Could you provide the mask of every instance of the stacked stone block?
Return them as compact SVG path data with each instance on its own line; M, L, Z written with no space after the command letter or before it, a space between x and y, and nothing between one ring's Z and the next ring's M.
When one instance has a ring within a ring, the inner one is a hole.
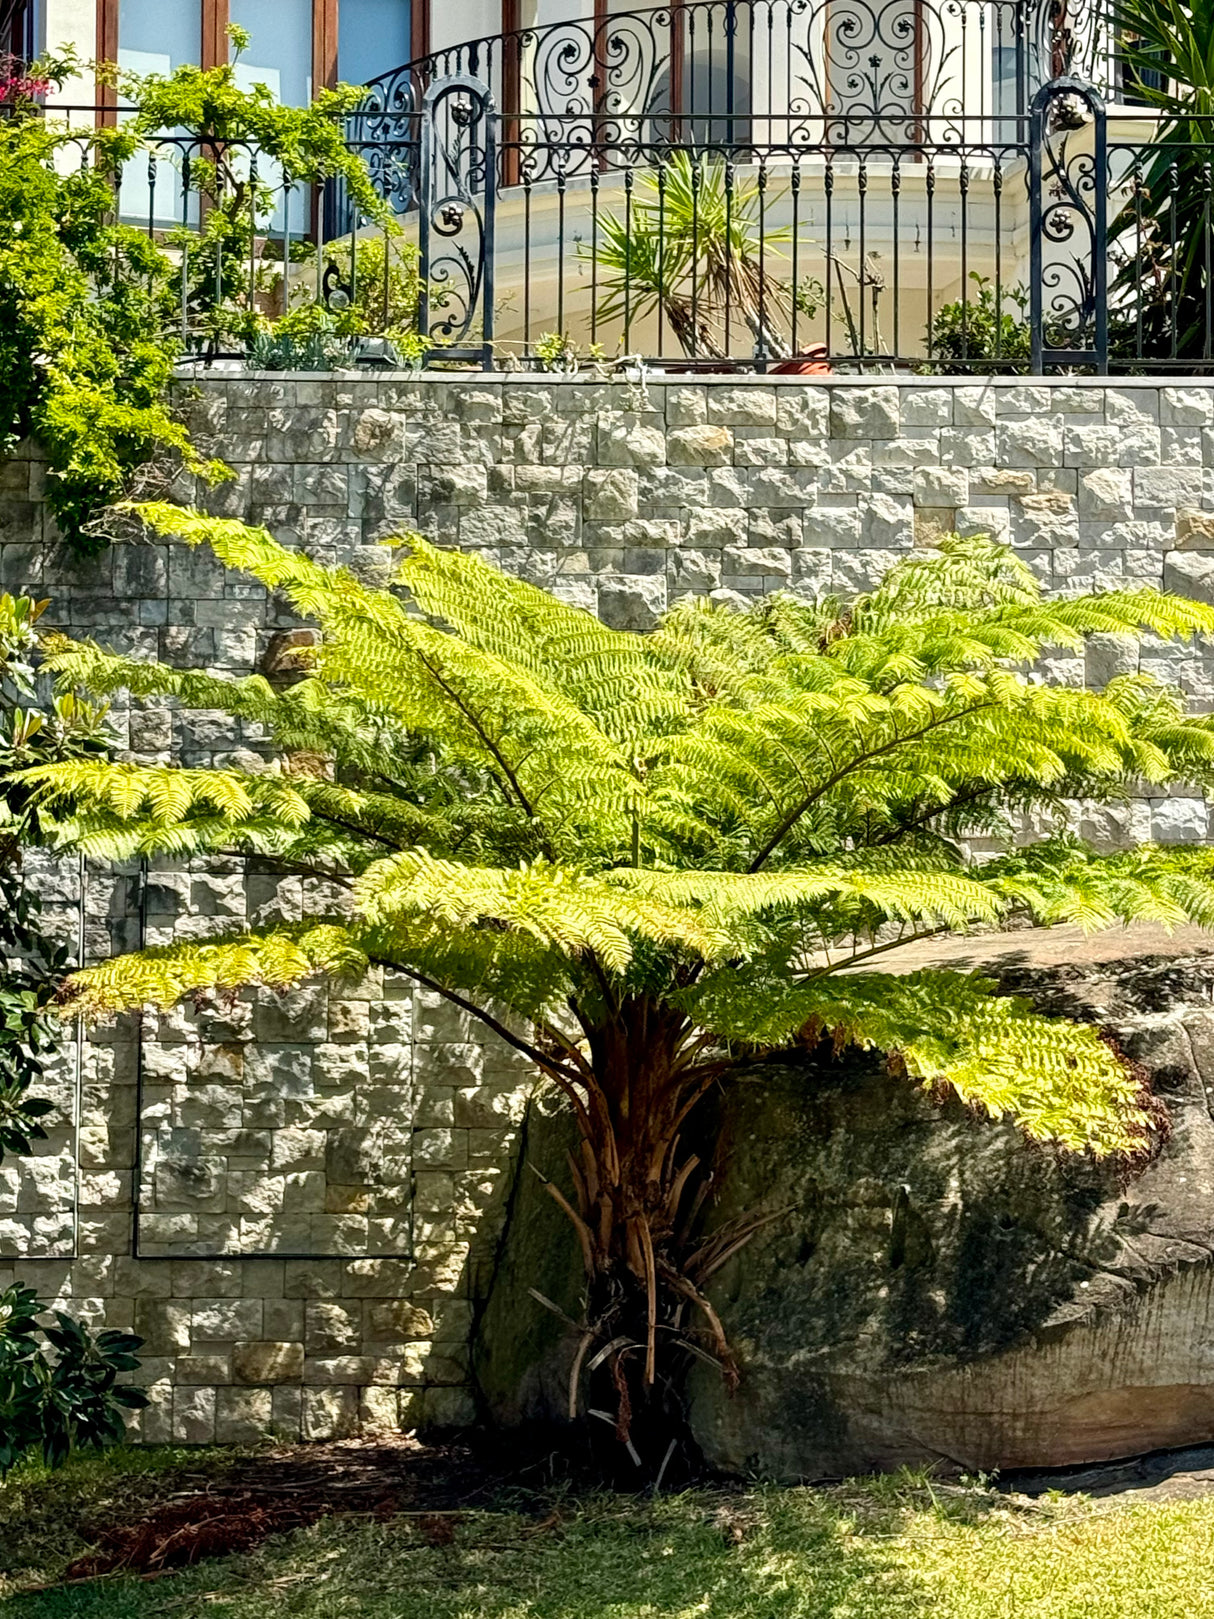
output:
M1204 381L1149 382L649 377L621 383L533 376L247 376L199 372L182 400L197 435L236 472L211 492L182 479L177 495L258 524L328 560L383 578L392 560L380 541L408 529L488 558L625 628L642 630L687 593L741 600L776 589L847 594L870 586L892 562L948 532L989 533L1010 543L1046 585L1067 591L1150 583L1214 601L1214 386ZM491 1273L531 1080L516 1055L476 1023L399 976L371 974L362 983L236 1000L69 1036L47 1076L58 1109L51 1137L30 1160L0 1165L0 1284L14 1275L93 1322L139 1331L153 1403L139 1423L147 1440L244 1440L270 1430L317 1438L366 1426L468 1419L468 1334ZM262 667L293 620L283 603L200 551L121 544L85 564L65 554L42 502L42 467L29 450L0 465L0 587L51 597L54 622L134 655L238 676ZM321 888L211 860L115 870L35 867L33 873L65 938L92 960L119 948L316 913L333 902ZM258 729L218 713L136 701L113 711L120 744L136 757L261 767L267 749ZM1084 657L1050 656L1053 678L1098 683L1135 666L1177 683L1197 710L1214 709L1214 657L1208 648L1147 646L1140 659L1114 638L1097 638ZM1108 843L1207 836L1209 815L1200 794L1179 790L1111 811L1075 806L1086 831Z

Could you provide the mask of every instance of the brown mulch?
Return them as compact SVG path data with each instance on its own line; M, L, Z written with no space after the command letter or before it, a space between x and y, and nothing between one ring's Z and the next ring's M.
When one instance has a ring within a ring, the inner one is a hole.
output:
M84 1528L94 1547L64 1571L68 1582L121 1572L151 1576L209 1558L247 1552L271 1535L312 1524L334 1514L384 1520L408 1516L432 1545L450 1544L463 1509L520 1477L518 1463L505 1462L499 1452L456 1446L428 1446L404 1435L400 1439L339 1441L327 1444L285 1446L234 1459L230 1470L200 1478L191 1488L188 1475L176 1479L177 1492L151 1506L132 1521L91 1523Z

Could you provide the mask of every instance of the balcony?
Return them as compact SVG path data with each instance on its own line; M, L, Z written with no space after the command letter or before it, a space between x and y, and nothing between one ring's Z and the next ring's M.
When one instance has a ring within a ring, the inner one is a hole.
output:
M692 0L473 39L374 79L348 136L423 247L432 292L430 335L468 356L521 361L559 340L565 353L638 354L669 367L1023 368L1052 349L1073 364L1107 365L1107 336L1094 305L1108 294L1109 266L1093 256L1132 202L1156 128L1151 113L1129 101L1117 55L1099 29L1029 0ZM337 199L329 214L333 232L359 230ZM1135 249L1119 225L1115 255L1123 264Z
M373 79L344 133L396 214L401 231L368 256L373 229L335 184L317 199L251 150L222 145L228 166L269 186L277 200L254 220L253 236L279 242L289 293L338 306L370 267L387 282L404 248L421 253L420 348L434 364L598 366L629 356L671 371L758 369L961 373L1181 369L1214 366L1214 319L1188 309L1200 339L1180 344L1167 313L1172 292L1193 302L1194 280L1173 284L1182 256L1174 208L1168 242L1148 205L1163 189L1214 190L1214 119L1188 118L1182 133L1162 128L1102 31L1047 0L689 0L474 38ZM212 161L216 142L168 130L124 177L119 209L154 234L198 223L189 168ZM321 244L313 265L297 270L291 244L308 235ZM246 304L266 306L250 261ZM240 266L218 266L214 284L229 287ZM183 310L182 334L195 337L198 311Z

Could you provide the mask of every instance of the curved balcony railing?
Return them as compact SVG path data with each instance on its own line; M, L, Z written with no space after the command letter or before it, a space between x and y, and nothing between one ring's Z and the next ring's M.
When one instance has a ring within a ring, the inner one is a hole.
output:
M351 122L351 140L366 156L384 192L403 210L414 203L417 121L427 85L458 75L488 84L500 119L499 182L530 183L634 164L643 150L668 145L797 152L834 148L902 149L1018 140L1034 92L1047 77L1060 48L1056 0L687 0L677 3L537 26L462 42L396 68L367 84L367 102Z

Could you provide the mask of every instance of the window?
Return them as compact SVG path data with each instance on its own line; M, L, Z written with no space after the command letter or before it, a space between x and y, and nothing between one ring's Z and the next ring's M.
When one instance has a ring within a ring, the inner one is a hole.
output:
M340 0L338 11L338 77L346 83L359 84L387 72L409 61L412 56L412 0Z
M164 0L121 0L119 11L119 65L144 73L168 73L184 63L198 63L200 56L202 13L201 0L189 0L169 6Z
M237 71L238 80L246 86L258 83L266 85L278 100L287 105L305 105L312 97L312 0L230 0L229 21L249 31L251 45L242 58Z
M34 0L0 0L0 51L12 54L28 62L38 55L40 47L39 7Z
M168 74L181 65L199 62L202 19L202 0L182 0L171 7L162 0L121 0L118 13L118 60L121 67L143 74ZM123 174L120 197L120 213L126 219L163 226L180 221L182 206L180 164L166 147L164 157L156 161L153 168L138 158L127 164Z

